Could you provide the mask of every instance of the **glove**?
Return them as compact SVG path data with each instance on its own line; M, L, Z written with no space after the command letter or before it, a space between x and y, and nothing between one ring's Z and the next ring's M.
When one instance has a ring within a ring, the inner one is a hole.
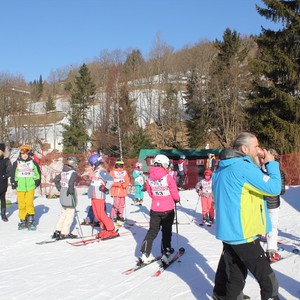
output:
M180 199L176 200L174 200L176 206L176 204L182 205L181 204Z
M13 182L12 181L11 186L13 190L17 188L18 185L17 182Z
M100 191L106 194L109 194L109 190L103 185L102 184L99 188Z
M40 184L40 180L35 180L35 185L37 188Z
M67 196L72 195L74 195L74 191L70 191L68 188L66 195L67 193Z

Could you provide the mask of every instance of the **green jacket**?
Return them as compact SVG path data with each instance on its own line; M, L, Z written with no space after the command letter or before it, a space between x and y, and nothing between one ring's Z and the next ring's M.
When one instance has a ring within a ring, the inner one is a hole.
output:
M19 159L14 162L11 172L11 183L12 189L16 189L19 192L24 192L28 191L33 190L40 185L40 173L38 165L30 158L26 160Z

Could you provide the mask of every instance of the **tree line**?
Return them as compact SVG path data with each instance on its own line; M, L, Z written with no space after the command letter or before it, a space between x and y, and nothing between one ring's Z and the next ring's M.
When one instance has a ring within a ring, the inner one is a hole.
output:
M221 40L210 41L202 41L195 45L186 47L176 52L157 35L156 40L146 61L138 49L128 50L102 51L98 58L91 62L77 67L73 66L51 73L48 81L42 81L41 76L38 81L27 84L21 78L0 74L0 124L2 140L9 141L9 134L7 126L8 119L15 120L15 129L18 130L17 115L28 113L28 102L45 100L45 111L55 110L54 99L59 95L70 99L69 123L63 133L64 153L80 153L91 145L95 149L99 149L111 156L137 157L140 148L203 148L208 143L214 148L230 146L231 139L241 130L251 131L255 133L263 146L276 148L282 153L300 152L300 93L299 69L300 59L300 0L291 1L263 0L267 8L257 7L257 12L262 16L274 22L281 22L282 28L277 31L262 28L260 36L242 37L237 31L226 28ZM11 89L16 85L24 94Z

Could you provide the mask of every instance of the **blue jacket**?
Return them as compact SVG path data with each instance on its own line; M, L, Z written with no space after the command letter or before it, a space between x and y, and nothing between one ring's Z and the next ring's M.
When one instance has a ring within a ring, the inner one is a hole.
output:
M264 174L258 166L253 162L249 156L243 156L243 154L232 149L225 149L218 167L217 171L213 173L212 182L216 213L216 238L230 244L240 244L250 242L256 239L258 235L263 235L271 230L271 224L264 196L273 195L278 195L281 190L281 178L279 168L279 163L275 161L269 162L266 167L268 175Z

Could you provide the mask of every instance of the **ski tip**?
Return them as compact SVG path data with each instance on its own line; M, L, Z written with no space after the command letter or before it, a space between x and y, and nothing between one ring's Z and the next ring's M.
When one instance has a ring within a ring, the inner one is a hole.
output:
M184 253L185 252L185 248L181 247L179 250L180 253Z

